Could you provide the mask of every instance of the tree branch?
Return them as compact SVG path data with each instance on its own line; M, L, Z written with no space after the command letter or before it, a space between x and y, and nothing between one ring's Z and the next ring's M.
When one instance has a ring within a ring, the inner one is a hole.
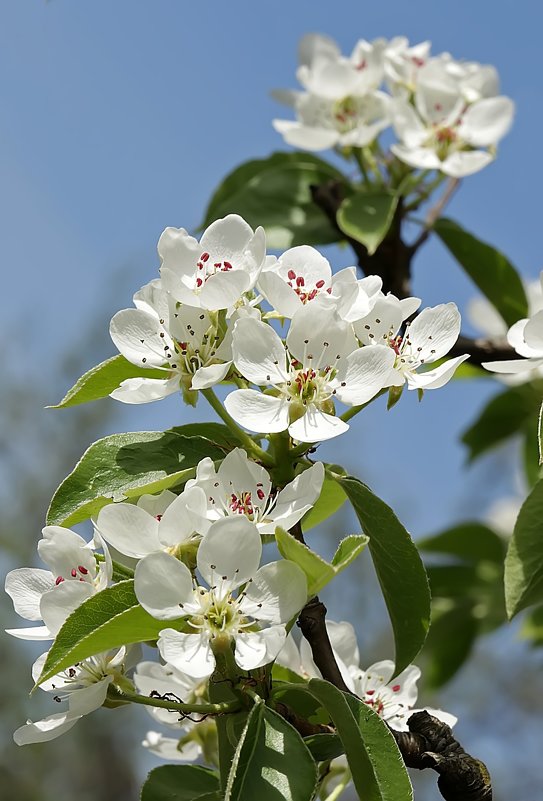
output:
M470 363L480 366L484 362L498 360L508 360L520 358L514 349L505 341L502 341L479 338L475 339L460 335L457 341L447 355L453 357L468 353L470 357Z
M460 179L451 177L444 192L438 201L429 211L426 217L425 225L422 231L418 237L408 248L412 257L429 237L432 227L447 205L460 184Z

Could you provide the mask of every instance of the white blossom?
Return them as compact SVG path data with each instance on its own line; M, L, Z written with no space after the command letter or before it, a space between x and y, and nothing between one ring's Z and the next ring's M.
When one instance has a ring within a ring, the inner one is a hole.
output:
M105 700L111 682L119 680L124 674L127 664L127 648L123 646L119 649L85 659L41 684L41 689L54 694L54 700L59 703L68 700L68 709L35 722L29 721L14 732L14 740L19 745L23 745L51 740L63 734L73 727L79 719L102 706ZM38 680L48 654L43 654L33 665L32 673L34 680Z
M259 567L262 550L261 538L255 525L243 516L220 519L214 523L201 541L197 555L198 571L208 588L196 583L189 569L171 555L164 553L151 554L140 561L135 570L135 591L141 605L156 618L166 620L184 617L191 634L167 628L161 631L158 646L163 659L181 671L196 677L209 676L213 671L215 663L212 647L217 638L235 640L235 662L246 671L272 662L282 646L286 636L285 624L303 607L307 597L306 577L299 567L290 561L282 560Z
M413 664L394 677L394 663L390 660L384 660L373 664L365 670L360 667L358 646L353 626L347 622L338 623L327 620L326 625L335 658L343 678L348 688L367 704L394 729L400 731L408 731L407 722L410 716L420 710L414 708L418 693L416 684L421 674L420 669ZM322 676L313 660L309 643L302 637L299 649L290 635L285 647L277 657L277 662L307 679ZM449 713L438 710L427 708L428 712L450 726L456 723L457 718Z
M11 571L6 575L5 590L13 600L15 611L28 621L43 621L44 625L6 630L10 634L21 639L36 640L53 639L70 613L91 596L107 587L112 574L111 562L108 551L98 536L95 541L88 543L72 530L59 526L45 526L42 531L42 537L37 546L39 556L49 569L31 568L19 568ZM96 547L104 549L104 561L97 562L94 551Z
M346 268L333 275L329 261L315 249L308 246L296 246L286 251L274 262L266 265L260 275L258 286L262 294L281 317L290 318L305 304L317 300L336 309L341 319L348 321L354 321L368 314L378 296L382 286L382 279L377 276L369 276L362 279L357 279L355 267Z
M443 358L455 343L460 331L460 315L454 302L424 309L413 322L407 325L404 336L398 334L403 322L414 313L420 304L420 300L416 298L408 298L401 300L390 294L378 300L369 316L354 324L356 334L365 345L381 346L386 345L394 351L393 374L389 379L389 385L401 387L407 382L407 388L424 390L440 388L449 381L459 365L470 356L467 354L448 360L433 370L418 372L419 368Z
M188 481L186 485L186 492L192 487L199 487L207 500L206 518L211 522L230 516L243 515L255 524L260 534L273 534L277 525L287 530L297 523L313 505L320 494L324 477L324 466L319 462L305 470L279 492L274 492L269 474L262 466L251 460L243 449L236 448L227 455L216 472L213 460L206 458L198 464L196 478Z
M529 380L537 376L543 366L543 312L540 308L529 317L519 320L510 327L507 333L507 341L522 359L517 359L489 362L484 362L481 366L492 372L508 375L513 375L521 380ZM540 275L541 288L543 292L543 270ZM535 309L541 304L536 301Z
M182 389L204 389L222 381L227 374L231 364L231 353L228 346L223 345L224 331L220 330L218 317L203 309L177 303L164 289L160 281L156 279L133 296L136 309L125 309L117 312L111 320L110 331L111 338L122 355L134 365L162 371L165 378L138 377L126 379L110 395L115 399L129 404L143 403L161 399Z
M248 389L235 390L225 399L225 406L230 415L240 424L253 431L269 433L287 430L292 437L301 442L317 442L337 436L348 429L348 424L334 415L334 398L348 405L362 404L374 397L387 383L395 355L386 347L358 348L351 325L340 319L335 310L323 308L320 304L309 303L303 306L294 314L285 344L270 325L250 319L238 321L233 334L233 353L235 365L242 375L256 385L273 387L274 395Z
M199 242L184 229L166 228L159 240L158 249L161 260L160 272L163 285L178 302L210 311L232 308L241 300L242 296L254 287L265 259L265 235L262 226L254 232L240 215L231 214L214 222L206 229Z
M503 96L482 98L467 106L460 84L449 74L445 63L439 60L433 60L419 70L413 105L405 98L395 99L392 110L392 122L400 143L391 145L391 150L397 158L414 168L439 170L450 176L459 178L477 172L493 160L495 147L511 126L514 113L514 103L508 98Z

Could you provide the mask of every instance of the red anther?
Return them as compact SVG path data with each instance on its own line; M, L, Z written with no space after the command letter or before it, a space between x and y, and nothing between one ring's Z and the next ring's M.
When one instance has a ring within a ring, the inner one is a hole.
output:
M362 70L366 68L367 64L366 60L364 59L357 65L356 69L358 70Z
M393 686L391 688L393 692L397 692L400 691L401 687L401 685L397 684Z
M263 500L265 498L265 494L263 490L262 489L258 489L257 491L257 495L259 499L259 500Z
M201 287L203 283L203 282L201 278L197 278L196 283L197 287Z
M202 262L200 261L198 262L197 263L197 268L200 270L204 269L204 266Z
M325 284L325 281L322 279L317 282L316 283L315 285L317 289L321 289Z
M84 566L80 565L78 566L78 570L81 574L86 575L88 574L88 571Z
M296 279L296 273L292 269L288 271L288 275L287 273L289 279L292 280Z
M425 64L425 60L419 57L412 57L412 61L417 67L421 67Z
M437 111L442 111L443 109L443 107L441 103L437 102L434 105L434 109Z
M214 263L214 267L217 269L219 269L220 268L222 263L220 262L216 263Z
M302 276L298 276L296 279L296 285L299 287L301 287L305 285L305 281L303 277Z
M224 261L224 266L226 270L230 270L232 269L232 265L230 262L226 261Z
M155 518L159 523L161 520L163 515L161 514L157 514L156 516L155 514Z
M375 692L375 690L367 690L365 694L370 696L374 694Z
M58 576L55 581L55 585L57 586L65 580L62 576Z
M316 297L317 293L317 291L318 290L314 289L307 295L307 300L312 300Z
M72 568L71 573L71 575L74 579L77 575L77 572L75 568Z
M188 348L188 343L186 342L180 342L179 345L182 351L186 351Z
M328 288L326 289L328 290L326 290L328 294L331 294L332 292L332 288L330 287Z
M203 262L207 262L210 257L210 254L207 252L203 252L200 258L200 260Z

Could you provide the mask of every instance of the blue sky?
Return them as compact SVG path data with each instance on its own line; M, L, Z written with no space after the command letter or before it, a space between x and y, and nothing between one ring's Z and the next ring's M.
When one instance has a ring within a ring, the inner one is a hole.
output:
M406 35L414 42L431 38L435 53L447 49L456 57L495 63L501 74L503 91L517 103L517 118L495 164L464 182L448 213L507 253L525 276L536 277L541 269L540 204L543 164L538 156L543 125L541 38L543 12L535 4L464 0L448 4L427 0L380 2L276 2L157 0L79 0L5 0L0 6L0 173L0 207L3 290L0 296L0 330L5 349L18 370L37 378L36 413L48 421L42 405L58 401L67 387L52 387L46 379L71 339L79 340L99 304L106 318L131 302L131 293L157 273L156 241L165 226L197 227L212 189L239 162L285 148L269 121L283 112L268 95L271 88L295 86L296 46L301 35L309 31L327 32L348 51L359 37ZM411 395L389 414L378 403L353 424L352 435L322 449L324 458L340 461L371 484L396 510L415 535L427 533L460 518L481 515L494 498L514 487L511 451L505 451L466 473L461 470L466 455L454 440L497 385L487 380L474 383L458 382L427 396L421 406ZM454 300L462 307L476 290L436 243L431 242L416 262L414 288L427 305ZM172 399L145 407L123 408L111 430L159 429L209 415L202 406L195 414ZM332 251L335 267L347 266L345 252ZM101 359L115 352L104 336Z

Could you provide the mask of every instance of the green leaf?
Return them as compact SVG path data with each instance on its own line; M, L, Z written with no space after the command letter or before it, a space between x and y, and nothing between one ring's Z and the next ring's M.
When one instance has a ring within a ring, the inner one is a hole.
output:
M339 510L346 500L346 495L340 486L335 480L325 477L320 495L312 509L307 512L302 521L302 527L304 532L308 531L315 526L323 522Z
M114 434L97 441L89 447L71 473L62 483L54 494L47 515L47 524L69 526L89 518L110 502L140 497L143 493L155 493L179 484L191 477L198 462L207 455L215 461L224 458L224 450L203 437L188 437L182 435L176 431Z
M141 792L141 801L195 801L219 790L219 781L217 773L206 768L194 765L165 765L153 769L148 775Z
M306 545L298 541L288 532L278 527L275 534L278 547L283 557L294 562L302 569L306 576L308 585L308 597L314 596L336 576L352 563L356 557L360 554L368 542L368 537L361 535L351 535L341 541L331 563L327 562Z
M383 720L367 705L353 696L343 693L330 683L319 679L312 679L308 686L331 716L343 745L355 786L360 798L366 801L412 801L413 791L403 760L393 737Z
M507 613L510 619L520 611L543 600L543 478L536 484L522 506L517 519L505 560L505 593Z
M164 371L153 369L148 369L134 365L123 356L119 354L107 360L92 368L83 375L77 381L58 404L46 408L66 408L106 397L126 379L138 377L155 378L164 379Z
M344 200L337 213L337 222L342 231L348 236L363 244L371 255L375 252L387 234L391 225L398 202L398 196L395 192L380 190L382 191L359 191Z
M429 654L431 658L424 671L424 679L428 686L434 689L440 687L452 678L468 657L479 631L479 620L475 617L473 605L465 601L441 613L433 615L432 624L424 651L425 655Z
M337 479L345 491L354 508L363 530L369 537L369 548L391 621L394 635L396 653L395 657L396 673L400 672L412 662L424 643L429 628L430 612L430 593L425 569L417 549L408 533L389 506L360 481L352 477Z
M126 644L157 640L160 631L165 627L164 621L155 619L140 606L135 595L133 580L126 580L97 593L74 610L61 627L49 652L37 684L41 683L63 670L86 658ZM168 622L168 626L180 629L184 626L184 618Z
M481 241L452 220L445 218L439 218L432 228L476 285L498 311L507 325L510 326L518 320L528 316L528 305L525 291L517 271L503 254L489 245Z
M202 437L210 441L227 452L241 445L240 441L234 433L225 425L221 423L211 422L196 422L174 427L169 430L184 437Z
M476 421L463 433L461 440L468 447L469 453L468 460L472 462L485 452L503 442L512 436L522 431L529 420L538 414L542 394L531 384L525 384L517 387L513 387L502 392L492 398L479 415Z
M300 735L286 720L259 701L251 710L244 730L237 746L226 788L225 801L311 801L315 790L317 775L316 765L308 749Z
M303 739L305 743L316 761L325 761L339 757L344 753L344 747L338 735L334 734L328 734L324 733L307 736Z
M215 192L206 211L202 228L208 226L213 221L230 213L238 213L254 228L261 224L265 229L268 247L282 249L301 244L317 245L338 242L342 236L311 198L310 187L334 180L345 184L346 180L342 173L323 160L309 153L297 152L287 153L277 152L267 158L247 162L239 166L224 179Z
M470 562L477 562L484 560L499 564L503 562L505 550L503 539L487 526L477 522L468 522L448 529L432 537L426 538L417 542L419 550L433 553L448 554Z

